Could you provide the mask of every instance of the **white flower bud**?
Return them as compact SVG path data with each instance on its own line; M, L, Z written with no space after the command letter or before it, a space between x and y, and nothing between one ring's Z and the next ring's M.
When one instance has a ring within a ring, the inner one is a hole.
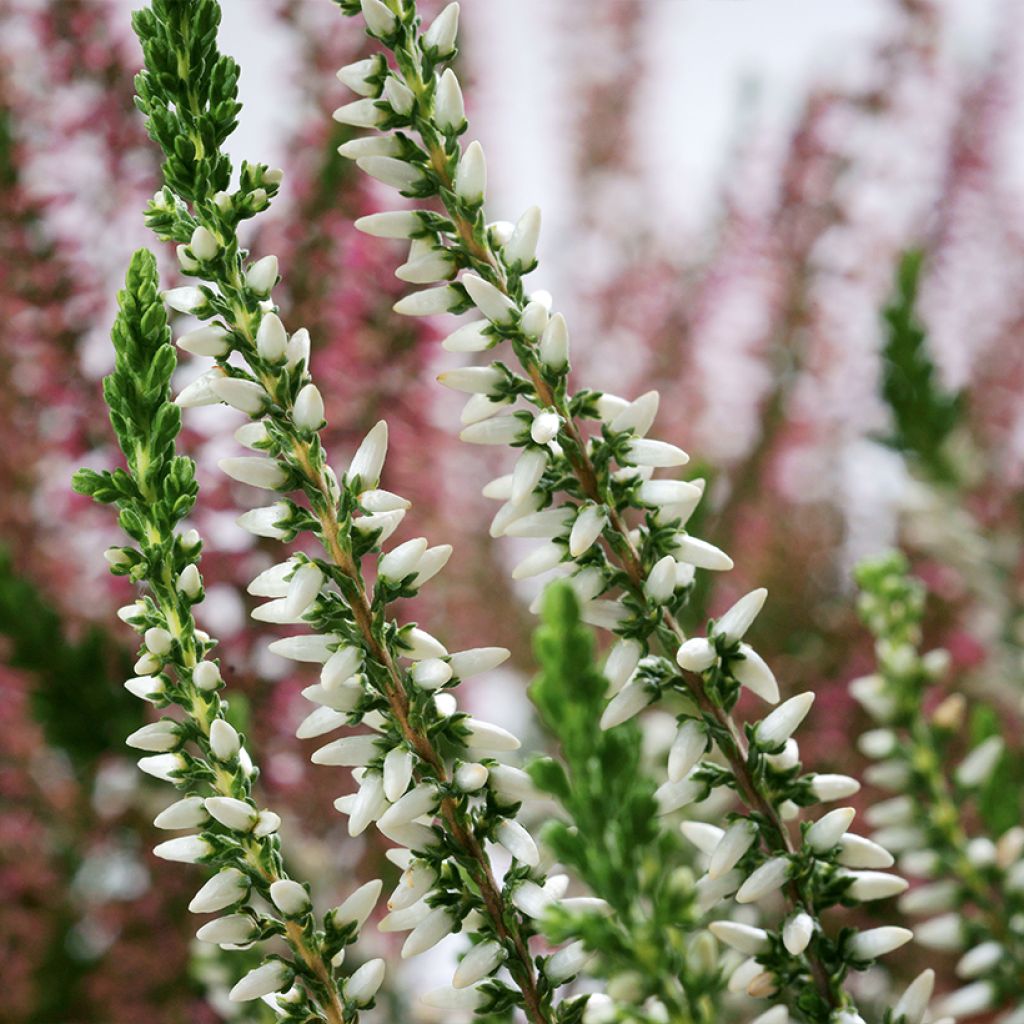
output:
M561 544L550 542L535 549L518 563L512 570L512 578L516 580L527 579L551 571L561 564L565 556L565 549Z
M618 694L613 697L606 707L600 719L600 728L606 731L628 721L645 708L654 699L654 693L645 683L639 682L628 683Z
M562 426L562 418L555 411L548 410L537 412L532 422L530 431L533 441L540 445L546 445L555 440Z
M723 551L706 541L689 535L682 535L677 538L674 552L676 557L680 560L710 571L727 571L733 568L733 560ZM657 488L662 485L684 483L680 481L654 480L641 485L641 494L647 489ZM685 493L692 496L692 491Z
M283 324L276 313L270 312L263 315L256 333L256 347L260 358L272 364L279 364L285 362L287 351L287 334Z
M901 947L914 937L914 933L908 929L894 926L883 926L859 932L850 943L850 951L853 957L859 960L872 960L887 954Z
M478 792L488 781L490 772L487 767L477 762L465 762L460 764L455 771L453 780L456 786L461 792L468 793Z
M368 961L359 967L347 980L344 987L345 995L358 1006L362 1007L366 1006L374 999L384 980L386 968L385 961L379 957Z
M744 954L751 956L767 952L770 946L768 933L764 929L728 920L710 922L708 928L712 934L722 942Z
M448 653L445 647L432 635L417 627L412 627L401 630L401 639L405 648L402 652L403 657L415 661L434 658L445 658Z
M695 719L689 719L680 726L669 752L667 773L670 782L678 782L692 770L703 755L708 743L706 730L702 722Z
M346 736L331 742L315 751L311 757L313 764L340 767L363 767L380 753L379 741L375 735L367 734Z
M501 647L482 647L455 653L448 659L454 675L462 679L491 671L499 666L510 657L510 651Z
M713 645L705 638L696 637L686 640L677 651L676 660L680 667L687 671L698 673L707 670L717 661L718 655Z
M333 634L303 634L296 636L284 638L272 642L267 646L270 651L282 657L297 661L323 664L327 662L333 653L332 648L338 644L339 638Z
M393 309L398 315L415 316L431 316L448 312L459 304L461 300L460 294L448 284L439 287L429 288L406 296L395 303Z
M287 471L278 463L271 459L255 456L239 456L219 459L218 467L229 477L243 484L263 489L274 490L282 488L289 479Z
M864 871L860 872L852 872L847 876L853 880L847 894L851 897L862 902L868 902L881 899L886 899L904 892L908 888L909 884L906 880L894 875L876 871Z
M388 156L368 156L360 158L356 161L358 167L365 173L379 181L402 192L415 190L424 180L422 170L402 159Z
M721 840L712 854L707 874L713 881L730 871L735 867L757 839L757 826L751 821L744 819L733 822L726 830Z
M372 128L379 127L388 117L386 110L379 106L376 98L368 97L344 105L333 112L332 116L335 121L342 124L358 128Z
M432 910L425 919L415 926L406 939L401 951L401 957L405 959L425 952L434 946L449 934L455 926L455 922L447 908L439 907Z
M639 437L645 436L652 426L657 413L660 397L658 391L649 391L616 411L609 424L610 429L615 433L630 432Z
M225 762L230 761L237 756L240 746L240 738L238 732L226 721L222 719L216 719L210 726L209 740L211 752L217 760Z
M353 481L358 477L363 487L375 487L379 481L387 451L388 441L388 431L386 421L380 420L366 435L353 457L345 477L347 481Z
M397 24L396 17L382 0L361 0L361 9L369 34L379 38L386 37L395 31Z
M973 1016L992 1008L997 992L992 983L980 980L946 995L938 1001L934 1009L937 1018L957 1018Z
M644 584L644 592L649 601L656 605L663 604L670 599L675 589L676 575L676 562L672 555L666 555L653 566Z
M245 277L246 286L253 292L262 297L269 296L278 278L278 258L274 255L269 255L260 259L251 265L247 271Z
M428 543L426 538L421 537L404 542L379 558L378 565L378 578L397 584L416 573L421 558L427 549Z
M840 840L847 831L855 816L856 812L854 808L847 807L837 809L827 813L809 828L805 837L806 844L817 854L824 854L829 852Z
M206 304L206 298L202 290L195 286L185 286L163 291L163 300L170 308L178 312L189 314L195 313Z
M191 828L200 828L208 822L209 817L203 805L203 799L199 797L186 797L171 804L156 816L153 823L155 827L168 830Z
M414 683L422 689L429 690L435 690L445 685L454 676L451 664L438 658L428 658L420 661L413 665L410 671Z
M956 770L955 775L956 781L965 788L975 788L982 785L991 775L1002 756L1005 744L1000 736L991 736L976 746L963 760Z
M756 739L759 745L765 748L771 748L782 745L800 725L809 711L816 695L809 691L790 698L764 718L756 727Z
M486 188L486 164L483 150L479 142L474 141L467 147L460 160L455 175L453 189L459 198L470 205L475 205L482 202Z
M472 749L498 752L515 750L521 746L520 741L513 734L498 726L473 717L462 720L461 725L469 731L465 738L466 746Z
M192 682L199 689L208 692L217 688L222 681L219 668L215 663L204 661L196 665L192 672Z
M927 969L916 977L896 1003L893 1012L893 1020L905 1024L921 1024L927 1011L934 987L935 975L933 970Z
M736 901L741 904L755 902L775 892L782 887L788 877L790 868L789 857L781 856L770 859L759 866L746 880L740 887L736 894Z
M236 868L224 868L204 884L189 903L188 908L193 913L209 913L218 911L241 901L249 894L249 882L246 876Z
M446 351L459 353L484 351L492 345L496 339L492 335L485 333L490 326L490 321L485 319L465 324L449 335L442 342L442 346ZM444 384L447 374L442 374L438 379ZM469 369L488 369L486 368L465 368Z
M655 798L658 805L658 814L664 816L692 803L703 795L705 787L690 776L686 776L678 782L665 782L655 791Z
M471 299L483 315L493 323L500 325L511 323L518 310L515 302L494 285L474 274L466 274L461 278L461 282L468 292Z
M513 858L530 867L536 867L540 861L539 851L534 840L523 826L511 819L504 819L495 831L495 839Z
M515 415L497 416L468 426L460 432L459 437L463 442L474 444L508 446L518 441L523 433L524 427L522 421Z
M535 797L537 793L528 774L522 770L509 765L495 764L490 768L488 781L491 789L498 801L504 804L516 804Z
M451 68L447 68L440 76L435 95L435 122L442 132L451 133L460 131L466 121L463 95L456 75Z
M422 219L416 210L402 210L375 213L357 219L354 224L357 230L374 237L392 239L406 239L423 229Z
M485 1000L485 994L480 989L473 987L462 989L457 989L447 986L424 993L419 999L423 1004L434 1009L447 1010L457 1010L465 1012L472 1012Z
M294 974L289 966L278 959L265 963L247 973L229 992L229 999L233 1002L243 1002L258 999L286 989L292 982Z
M533 206L526 211L518 221L510 239L504 247L505 258L511 267L528 268L535 262L541 224L541 213L539 207ZM564 328L564 318L562 322Z
M178 747L181 741L177 723L168 719L164 719L158 722L145 725L128 736L125 741L127 745L135 749L158 753L170 751Z
M264 388L256 382L235 377L222 376L209 381L209 388L219 400L240 411L252 416L262 413L269 403L269 396Z
M458 27L459 5L456 1L447 5L431 24L424 34L423 39L425 49L428 53L432 51L437 58L444 58L449 56L454 52Z
M572 943L550 956L544 965L543 969L546 977L553 985L560 985L581 972L586 966L595 954L587 951L582 940Z
M184 771L188 766L186 759L179 753L165 753L142 758L137 762L139 769L145 773L162 781L175 781L178 773Z
M542 338L547 328L550 318L549 309L542 303L532 299L523 309L520 325L523 332L528 337L532 339ZM558 341L556 337L552 342L553 348L552 355L557 353ZM543 354L543 344L541 350L541 359L547 366L547 361ZM566 335L566 345L569 339Z
M352 91L361 96L368 97L375 97L379 87L369 80L382 70L382 62L378 54L374 56L348 64L337 71L336 76L339 81Z
M954 911L930 919L917 927L916 937L918 944L932 950L947 952L959 952L963 947L964 941L963 922L961 916Z
M227 355L231 349L230 335L224 328L214 325L205 325L180 336L177 341L178 347L187 352L196 355L220 358Z
M382 96L397 116L404 117L410 115L415 104L415 97L412 91L396 77L391 76L386 79L383 87Z
M861 787L857 780L849 776L834 774L816 774L811 777L811 787L812 791L819 801L827 802L833 800L844 799L858 793Z
M813 918L802 910L786 921L782 931L783 943L787 951L793 956L799 956L805 951L813 936L815 927Z
M161 627L150 627L144 634L144 642L147 649L153 654L161 657L170 653L174 640L172 634L167 630Z
M173 862L188 863L197 863L214 852L209 843L199 835L179 837L163 842L154 847L153 851L154 855L161 859Z
M220 944L241 945L251 942L256 934L256 926L252 918L244 914L231 915L208 922L198 929L196 936L200 941Z
M474 984L493 973L506 957L505 950L499 942L491 940L474 945L465 955L455 971L452 984L454 989L463 989Z
M680 830L685 837L704 854L711 856L724 835L724 830L707 822L693 821L684 821L680 826Z
M307 912L311 906L309 896L304 887L298 882L288 879L278 879L269 886L269 895L275 906L286 916L297 917Z
M959 977L971 979L990 972L1005 957L1006 951L1002 944L993 940L988 940L972 948L960 959L956 966L956 973Z
M357 929L361 928L373 910L379 898L383 885L382 881L377 878L364 884L357 889L333 911L333 920L336 927L342 928L353 923Z
M427 782L418 785L403 795L380 816L380 823L386 827L392 827L406 824L431 813L436 809L439 799L437 787L432 783Z
M258 812L253 806L242 800L231 797L219 796L205 799L205 807L209 814L219 822L231 830L244 833L252 830L258 820Z
M777 703L780 697L778 684L772 671L764 660L749 644L741 643L738 651L742 657L730 659L729 668L735 679L744 687L768 703Z

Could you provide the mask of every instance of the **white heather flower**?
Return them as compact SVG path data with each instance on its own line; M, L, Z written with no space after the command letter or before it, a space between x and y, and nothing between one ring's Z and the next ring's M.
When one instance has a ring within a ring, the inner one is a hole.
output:
M154 855L161 859L174 862L187 863L197 863L214 852L209 843L199 835L179 837L163 842L154 847L153 851Z
M327 706L321 706L306 716L296 729L295 736L299 739L306 739L315 738L339 728L347 722L348 718L347 712Z
M569 333L566 321L563 314L559 313L552 316L542 332L539 348L539 353L542 364L549 370L562 371L568 367L570 342ZM523 317L524 330L526 323L526 311Z
M192 681L198 689L208 692L217 688L222 681L219 668L215 663L204 661L195 666L192 672Z
M561 544L550 542L535 549L518 563L513 569L511 574L513 579L517 580L526 579L551 571L561 564L565 556L565 549Z
M532 206L524 212L517 223L511 237L504 247L505 258L511 266L529 267L535 260L541 225L541 212L538 206Z
M482 147L479 142L474 141L466 148L457 166L453 187L456 195L471 206L482 202L486 188L487 175L486 170L486 163Z
M487 394L493 391L504 379L501 371L492 366L471 366L457 368L444 372L438 376L438 382L448 388L470 394Z
M530 867L536 867L540 861L540 854L535 842L526 829L517 822L511 819L504 819L496 829L495 836L496 841L507 850L512 857Z
M553 985L560 985L581 972L586 966L595 954L586 950L583 941L576 941L566 946L549 957L543 968L545 976Z
M658 815L664 815L669 814L697 800L704 792L705 786L688 776L677 782L665 782L655 791L655 799L658 805Z
M689 535L680 535L676 540L674 554L680 560L710 571L727 571L733 568L733 560L723 551L706 541ZM651 481L641 486L641 493L645 488L666 483L682 483L679 481Z
M177 723L168 719L164 719L158 722L149 724L140 728L128 736L125 742L129 746L140 750L157 753L161 753L173 750L179 746L181 741Z
M640 486L638 496L642 503L654 506L684 504L689 502L698 503L703 494L702 490L695 485L686 481L666 479L657 479L644 481ZM685 540L693 539L681 537L677 539L677 544L681 544ZM679 553L677 557L684 558L684 554ZM692 560L686 557L687 562Z
M402 210L400 211L388 211L371 214L357 219L354 224L357 230L374 237L393 239L405 239L422 230L423 224L419 213L414 210Z
M219 459L218 467L229 477L241 483L258 488L272 490L281 489L287 482L289 478L287 471L278 463L271 459L255 456L239 456Z
M452 983L454 989L463 989L472 985L493 973L506 957L505 950L499 942L490 940L474 945L465 955L455 971Z
M260 414L269 403L269 396L264 388L256 382L235 377L221 376L210 380L209 387L219 400L242 412L252 416Z
M486 332L490 326L490 322L486 319L465 324L449 335L442 342L442 346L446 351L459 353L483 351L490 347L495 339ZM447 375L442 374L439 380Z
M351 63L338 70L336 74L338 81L357 94L366 97L372 97L376 96L379 86L370 81L381 69L382 63L378 55Z
M435 94L435 123L445 133L460 131L465 121L465 111L463 95L456 74L451 68L447 68L441 75L438 81Z
M435 577L447 564L453 552L453 546L446 544L429 547L421 557L412 584L417 588L421 587Z
M680 667L687 671L698 673L710 668L719 658L713 645L706 638L694 637L685 641L677 651L676 660Z
M902 913L914 915L921 914L931 914L952 909L956 904L960 895L959 884L954 880L948 879L935 883L917 886L901 898L898 905Z
M270 897L275 906L285 915L294 917L302 915L310 909L311 903L306 889L298 882L288 879L279 879L270 884L269 891Z
M369 734L350 735L331 742L312 753L311 760L314 764L338 767L363 767L381 752L377 736Z
M227 355L231 348L230 336L224 328L216 325L206 325L182 335L177 341L178 347L191 354L219 358Z
M382 771L383 789L386 799L393 804L401 798L406 791L412 778L414 759L412 753L404 747L394 747L385 757Z
M633 682L628 684L610 700L600 719L600 726L602 730L609 730L629 720L645 708L654 698L654 693L644 682Z
M663 604L670 599L675 589L676 577L676 562L672 555L666 555L653 566L644 584L644 591L647 598L655 604Z
M434 51L437 58L444 58L449 56L454 52L457 35L459 11L459 6L458 2L452 2L445 7L426 30L423 36L424 45L427 52Z
M422 171L404 160L388 156L368 156L360 158L356 161L358 167L365 173L386 185L403 192L414 190L424 181Z
M684 836L703 853L709 856L713 853L724 834L724 830L707 822L695 821L684 821L680 826L680 830Z
M207 810L212 817L229 829L240 832L248 832L252 830L258 819L258 813L256 808L242 800L236 798L223 796L208 797L204 803Z
M201 887L187 906L190 911L197 914L216 912L241 901L249 894L249 879L238 869L230 867L221 870Z
M177 774L188 768L188 761L179 753L165 753L141 758L137 763L139 769L145 773L162 781L175 781Z
M550 365L544 353L543 336L551 319L548 307L538 300L531 300L524 308L521 317L520 326L525 335L532 339L542 338L541 353L541 360L546 365ZM556 355L561 341L557 337L551 339L548 344L548 353L552 356ZM568 336L564 339L568 344ZM558 368L552 365L551 368Z
M453 677L453 671L449 662L445 662L439 658L428 658L419 661L413 665L410 671L414 683L423 690L435 690L445 685Z
M510 323L518 311L515 302L494 285L475 274L465 274L461 279L461 283L466 289L470 298L484 316L493 323L501 325Z
M396 17L382 0L361 0L361 11L369 32L379 38L386 37L395 31L397 24Z
M368 773L363 777L349 813L348 830L350 836L358 836L373 822L380 818L387 808L387 801L384 795L382 777L378 772Z
M636 668L642 654L641 645L635 639L623 639L616 642L609 653L602 671L608 683L608 691L609 695L616 693L623 687Z
M669 751L667 772L670 782L678 782L691 771L703 755L707 746L707 734L703 723L695 719L688 719L680 727Z
M815 925L813 918L802 910L786 921L782 933L783 943L787 951L794 956L798 956L806 950L814 933Z
M346 996L358 1006L362 1007L368 1005L374 998L384 980L386 968L385 961L379 957L368 961L359 967L346 981L344 989Z
M811 789L818 800L825 802L840 799L844 799L857 793L861 787L859 781L849 776L824 773L811 776Z
M708 869L708 877L714 880L732 870L752 846L757 838L757 826L751 821L744 819L733 822L727 829L713 852Z
M278 258L274 255L269 255L260 259L250 266L246 273L245 279L247 287L256 294L262 297L269 296L278 278Z
M211 725L209 735L210 748L213 756L218 760L226 762L236 757L240 748L240 738L238 733L232 725L223 719L216 719Z
M393 75L387 78L383 86L382 97L398 116L407 117L412 111L415 104L415 96L406 84Z
M426 952L451 933L456 923L447 908L439 907L434 909L418 924L410 932L403 945L400 956L404 959Z
M387 451L388 441L388 430L386 422L381 419L366 435L356 452L345 475L347 481L353 481L358 477L363 487L375 487L379 481Z
M785 856L768 859L756 869L740 887L735 896L737 902L741 904L755 902L780 889L788 877L790 868L789 858Z
M990 776L1002 756L1005 744L1000 736L991 736L976 746L963 760L956 770L955 775L956 781L965 788L974 788L982 785Z
M409 908L418 903L427 895L434 886L437 879L436 871L424 861L414 860L403 872L398 884L387 903L389 911L397 911Z
M893 1010L893 1020L899 1022L902 1018L903 1024L921 1024L927 1011L934 987L935 975L933 970L927 969L916 977L896 1003Z
M184 286L165 291L162 298L170 308L178 312L188 314L195 313L205 305L206 298L202 290L195 286Z
M405 649L402 652L402 656L411 660L420 660L432 658L445 658L448 653L445 647L437 639L427 632L417 627L402 629L401 638Z
M664 441L641 439L636 439L627 445L627 457L629 465L646 466L657 468L675 468L686 464L689 460L688 454L676 446Z
M131 678L125 681L124 686L126 690L134 696L152 703L156 703L162 695L164 687L163 681L159 677L145 676Z
M428 316L437 315L448 312L459 305L461 298L461 294L449 285L444 285L437 287L425 289L406 296L396 302L393 306L393 311L400 315L413 316Z
M267 645L270 651L282 657L297 661L324 664L329 660L333 652L332 648L338 644L339 638L332 634L303 634L276 640Z
M319 595L324 579L322 570L316 565L312 563L304 563L298 568L289 584L284 606L285 614L293 618L303 615L310 607Z
M169 631L161 627L152 627L147 629L143 637L146 648L153 654L159 656L164 656L168 654L173 646L174 638Z
M472 749L498 752L516 750L521 746L520 741L513 734L498 726L470 716L462 721L462 726L468 730L465 740L466 746Z
M489 768L477 762L465 762L458 765L453 776L453 780L456 786L461 792L468 793L477 792L487 784L490 775Z
M959 913L951 912L932 918L916 927L916 938L918 943L928 949L945 952L958 952L963 949L964 941L963 921Z
M346 898L332 913L333 920L336 927L342 928L348 925L355 925L357 929L361 928L373 910L379 898L383 885L382 880L374 879L362 885Z
M840 840L847 831L855 816L856 812L854 808L847 807L837 809L827 813L810 827L805 836L805 842L811 850L818 854L828 853Z
M455 676L463 679L493 670L509 658L510 650L500 647L482 647L455 653L449 659L449 663Z
M612 417L608 427L614 432L630 432L639 437L645 436L650 429L656 417L661 397L657 391L649 391L633 401L618 409Z
M193 562L185 567L179 575L177 581L177 590L189 598L194 600L199 594L202 588L202 582L198 567Z
M256 333L256 347L258 355L264 360L272 364L279 364L285 361L287 350L287 334L283 324L276 313L270 312L263 315Z
M364 535L377 534L376 540L377 544L383 544L397 529L405 515L405 509L393 511L361 517L355 520L353 525L356 531Z
M800 725L809 711L815 696L813 692L809 691L790 698L765 717L756 727L755 736L759 745L766 748L771 748L782 745Z
M286 989L292 982L294 975L290 967L280 960L274 960L265 963L247 973L229 992L229 999L234 1002L243 1002L258 999Z
M254 920L250 916L243 914L235 914L212 920L198 929L196 936L200 941L221 944L242 945L250 942L256 937L256 928Z
M380 106L375 98L367 97L344 105L336 109L332 115L333 119L339 123L358 128L374 128L380 126L388 116L386 110ZM356 159L360 158L364 150L356 150Z
M721 941L740 952L751 956L767 952L770 946L768 933L763 929L749 925L729 920L711 922L708 927L712 934Z
M917 814L914 802L909 796L899 796L873 804L865 812L864 818L873 828L880 828L906 825L912 822Z
M437 807L440 798L436 784L426 782L418 785L403 795L380 816L380 822L386 827L406 824L432 812Z
M894 875L876 871L852 872L845 876L852 879L852 883L847 891L850 896L862 902L867 902L888 898L903 893L908 888L909 884L906 880Z
M773 672L764 660L749 644L741 643L739 647L739 654L743 657L730 659L729 668L732 674L739 683L766 702L774 704L778 702L780 695L778 684Z
M517 460L512 475L512 486L510 499L512 503L517 504L523 501L535 488L542 478L548 462L548 452L542 448L529 448L524 451Z
M156 816L153 823L155 827L168 830L203 827L207 822L209 817L205 810L202 797L186 797L171 804Z
M397 546L379 558L378 567L378 577L396 584L415 573L418 568L420 560L427 549L428 543L426 538L421 537L409 540Z
M425 1005L434 1009L447 1010L456 1010L471 1012L477 1008L485 999L485 993L474 987L470 987L463 989L456 989L450 986L446 986L425 993L420 996L420 1001Z
M901 947L914 937L914 933L908 929L894 926L882 926L857 933L850 943L850 952L855 959L862 960L872 960L887 954Z

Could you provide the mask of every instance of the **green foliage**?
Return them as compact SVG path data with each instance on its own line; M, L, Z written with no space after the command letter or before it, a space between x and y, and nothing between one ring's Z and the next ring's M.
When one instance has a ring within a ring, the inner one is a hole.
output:
M963 416L963 394L949 394L942 389L928 351L926 331L916 312L919 285L924 255L919 249L904 253L898 267L894 295L883 311L887 334L883 355L882 393L892 412L893 432L886 442L913 459L937 482L952 482L956 475L945 451L945 443Z
M713 1020L721 983L709 935L693 933L697 924L692 871L685 866L688 854L677 831L662 828L654 795L655 785L642 764L642 734L635 720L606 731L599 727L608 684L596 665L593 637L581 621L578 601L570 585L549 586L534 644L541 671L529 690L543 724L558 743L561 757L537 759L527 768L536 786L562 805L568 820L549 822L542 837L556 857L614 909L612 915L576 914L558 908L545 918L545 930L552 939L582 938L588 948L600 951L600 962L588 972L606 978L629 977L636 987L636 1004L653 995L667 1007L673 1020Z
M163 172L166 183L189 203L228 187L231 168L229 159L219 149L236 125L240 105L237 101L238 64L217 50L217 35L221 14L217 0L154 0L150 7L133 13L133 26L143 48L144 68L136 78L137 104L146 116L147 131L165 154Z

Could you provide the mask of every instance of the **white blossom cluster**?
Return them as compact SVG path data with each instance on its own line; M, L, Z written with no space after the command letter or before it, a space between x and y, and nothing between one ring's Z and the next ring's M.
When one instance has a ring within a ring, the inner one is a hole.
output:
M519 579L555 572L567 577L582 601L584 620L617 635L605 666L610 700L601 726L612 729L670 691L688 701L669 759L669 781L657 792L662 814L680 810L721 785L735 790L745 808L726 829L691 822L687 833L711 859L699 889L708 911L730 897L742 905L783 897L787 910L774 931L726 921L711 925L718 938L752 957L733 976L732 986L753 996L781 999L769 1013L772 1023L788 1018L787 1002L815 1020L859 1020L842 979L910 940L908 929L887 926L830 936L819 919L826 907L887 898L907 888L905 880L882 873L894 860L880 845L848 831L855 812L841 807L804 826L797 845L786 823L803 806L853 795L860 784L844 776L802 775L794 733L812 706L812 692L793 696L743 733L731 714L742 685L770 704L780 699L771 669L743 639L767 596L762 589L749 594L711 626L707 636L688 639L678 622L698 569L722 571L732 567L729 556L685 529L703 495L703 483L656 474L685 466L688 455L670 442L648 438L659 406L656 391L632 400L569 387L569 328L547 292L526 290L523 278L536 267L541 213L532 207L514 225L485 219L486 163L480 142L459 143L467 125L461 88L450 62L456 51L458 4L451 3L422 34L414 4L400 0L354 0L341 6L362 16L368 32L390 52L390 62L379 54L341 69L338 78L361 97L334 112L340 123L377 132L342 144L340 153L417 205L361 218L355 226L374 236L410 240L409 258L395 273L406 282L428 285L394 305L400 315L477 314L444 339L444 349L475 355L504 344L512 359L462 367L441 375L441 384L470 395L462 414L463 441L516 448L512 471L488 484L484 495L502 502L490 532L542 541L512 572ZM933 977L926 971L899 1008L909 1024L922 1020Z

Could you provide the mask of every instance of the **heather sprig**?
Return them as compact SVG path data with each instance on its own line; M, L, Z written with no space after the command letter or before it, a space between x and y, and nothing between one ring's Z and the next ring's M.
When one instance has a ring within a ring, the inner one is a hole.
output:
M287 541L315 536L322 554L295 554L253 580L249 593L270 599L253 613L261 621L311 630L273 642L271 649L285 658L321 665L320 682L304 692L317 707L298 728L299 738L312 738L364 724L369 730L333 739L313 754L315 763L352 768L358 792L336 802L354 836L373 824L402 848L391 855L404 871L381 929L408 932L402 956L425 952L453 932L464 931L474 939L450 986L424 997L435 1006L498 1013L518 1005L532 1022L576 1020L586 1000L556 1000L554 990L581 971L590 954L575 943L535 960L528 946L538 918L563 890L562 880L545 878L536 843L515 817L530 788L526 775L495 757L520 745L506 730L460 712L451 691L462 679L496 667L509 652L488 646L452 654L431 634L395 616L395 602L415 595L447 562L452 548L418 538L384 549L410 507L406 499L379 487L388 443L383 421L370 431L341 474L331 469L319 435L324 422L324 399L310 376L310 337L304 329L287 332L271 297L279 274L272 254L252 262L235 234L239 221L266 207L277 190L281 174L243 164L239 189L229 194L230 163L220 148L234 116L237 69L216 51L216 3L204 0L193 15L158 0L135 20L148 64L139 78L139 98L153 136L165 150L165 186L147 209L147 222L161 238L177 241L181 270L201 283L168 292L168 303L204 322L178 339L181 349L215 360L215 366L177 396L179 407L225 402L251 417L234 437L255 454L224 459L220 466L235 481L278 493L276 504L246 512L238 522L255 535ZM499 880L486 844L503 847L513 864ZM200 66L221 71L191 76L189 69ZM495 977L504 966L513 984Z
M288 952L270 955L232 988L231 999L243 1001L284 993L274 1002L282 1020L339 1024L357 1020L359 1006L370 1004L382 978L383 962L375 960L344 981L336 974L346 946L354 940L361 921L347 918L342 907L318 920L306 886L286 875L278 832L280 816L257 805L252 789L258 774L242 736L230 722L219 664L212 655L217 642L196 625L193 609L205 595L199 565L202 542L195 530L178 528L194 506L197 491L193 461L175 452L181 413L170 399L170 380L176 364L153 256L142 249L132 259L112 333L116 361L113 373L104 380L104 393L126 466L112 471L80 470L73 483L79 492L116 507L129 542L105 553L112 572L146 588L142 597L121 609L118 616L142 637L135 673L124 685L131 694L171 713L133 732L126 743L147 754L138 762L143 772L177 787L181 797L156 816L156 827L186 833L159 844L153 852L164 860L208 865L215 871L189 905L193 913L229 912L202 925L197 934L202 941L238 946L280 938Z
M678 830L664 828L658 816L654 782L643 761L641 730L635 721L605 732L599 728L608 683L598 668L591 631L581 624L578 601L570 585L562 582L547 589L534 645L541 672L529 689L544 728L557 740L558 755L534 760L527 769L538 789L557 801L566 815L545 825L541 838L554 855L611 908L608 914L584 913L593 901L585 897L551 908L544 920L545 933L556 939L572 938L601 953L589 972L605 980L606 994L591 997L587 1018L682 1024L709 1024L720 1019L723 980L717 941L700 926L704 910L695 891L689 852Z
M443 341L448 351L476 354L503 346L509 358L452 370L441 377L442 384L470 395L462 415L465 442L515 448L513 471L489 484L484 494L503 502L492 524L492 533L543 540L513 571L517 579L560 571L581 598L583 620L616 634L605 670L614 692L600 726L614 728L665 696L686 707L669 763L669 781L656 793L661 814L677 811L722 786L734 790L744 808L723 829L711 825L689 834L712 858L700 886L704 899L756 903L784 895L786 919L770 930L722 921L711 925L719 938L752 956L734 985L779 1004L768 1013L785 1018L787 1005L807 1020L823 1021L856 1012L844 978L909 940L910 930L894 927L828 932L820 916L829 907L890 896L905 884L900 879L851 876L847 868L891 863L889 855L871 844L864 853L860 837L847 838L854 811L844 807L801 825L798 841L787 822L802 807L851 795L859 784L845 777L802 774L793 734L811 708L812 692L791 697L759 722L741 725L732 715L743 687L772 704L780 698L774 674L744 638L764 602L765 591L756 589L708 627L707 636L688 639L681 623L697 569L724 571L733 565L728 555L684 529L704 493L700 482L654 476L658 469L678 470L689 457L672 443L647 438L659 408L656 391L629 400L569 385L569 327L545 291L528 291L523 279L536 268L541 213L532 207L514 224L486 221L486 161L479 142L459 143L468 128L459 80L449 65L457 50L458 4L446 7L424 32L414 3L401 0L340 0L344 13L359 15L386 52L339 70L339 80L362 97L334 112L341 123L377 132L340 147L365 171L415 204L360 219L356 226L375 236L410 240L409 258L395 273L409 283L432 285L398 301L400 315L479 314Z
M1016 823L989 837L983 800L992 786L1006 803L1005 741L997 731L981 738L970 736L968 702L962 693L949 692L927 713L930 694L948 671L949 656L941 649L922 652L922 626L926 597L924 585L910 575L907 560L898 553L862 563L857 572L860 614L875 640L877 672L854 680L850 690L878 726L860 736L860 750L874 762L865 774L867 782L894 795L873 805L865 814L876 839L898 854L902 871L921 882L901 897L900 908L906 915L927 917L915 930L918 943L937 952L957 954L956 976L965 984L936 1003L936 1012L960 1018L1003 1009L1015 1020L1024 1009L1024 950L1017 922L1024 909L1024 830ZM966 738L969 749L958 759Z

